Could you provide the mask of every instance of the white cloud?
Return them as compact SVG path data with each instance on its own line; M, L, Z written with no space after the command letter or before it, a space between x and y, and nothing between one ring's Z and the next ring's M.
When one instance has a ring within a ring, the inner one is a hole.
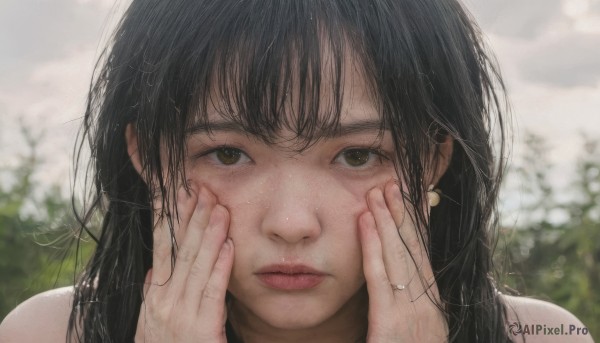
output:
M12 163L16 163L15 156L26 152L23 138L18 129L20 120L30 128L35 135L44 134L38 152L43 162L41 172L36 176L40 182L47 184L58 181L65 182L70 170L71 154L75 137L85 105L86 93L95 55L95 47L89 47L74 49L64 58L41 63L35 67L27 80L26 87L0 91L0 100L6 113L4 123L2 141L2 155Z
M559 1L552 0L541 4L536 1L470 0L466 3L473 6L492 48L496 53L508 87L509 97L513 105L515 124L514 160L521 159L524 147L522 141L525 131L532 131L546 138L551 149L547 158L556 167L550 174L550 181L560 190L568 189L575 167L576 160L582 152L582 131L593 137L600 137L600 33L597 29L600 25L600 0L589 1L585 4L567 4L571 0ZM536 10L549 17L524 15ZM515 194L508 194L509 202L514 201ZM512 192L519 192L519 187L512 187ZM570 10L564 6L573 6ZM532 22L527 23L529 16Z
M485 32L503 36L531 39L543 34L549 29L565 20L561 0L466 0L465 3L474 14L482 26Z
M517 62L523 77L532 81L563 87L578 87L582 86L595 87L600 81L600 34L585 34L572 31L540 43L532 50L530 54Z
M71 155L79 122L85 108L85 101L94 63L101 45L100 40L108 35L128 4L130 0L91 0L87 1L71 0L3 0L0 16L0 44L7 48L0 56L0 101L1 120L0 143L0 158L3 166L17 164L19 155L25 153L25 143L19 129L20 120L37 135L44 133L39 152L44 164L36 177L43 185L61 181L66 187L71 164Z
M575 21L574 27L578 32L594 34L600 34L600 14L595 15L588 15Z
M2 9L0 13L0 43L3 48L3 52L0 56L0 74L10 77L12 82L20 82L23 74L29 71L32 65L45 61L62 57L71 47L92 41L96 42L100 37L102 25L106 15L106 11L102 11L96 6L78 4L72 0L33 0L29 1L13 0L3 0Z
M578 17L584 15L589 12L591 4L591 0L567 0L563 2L563 10L566 15L572 17Z
M76 3L88 5L93 5L101 7L101 8L110 9L114 7L117 1L113 0L75 0Z

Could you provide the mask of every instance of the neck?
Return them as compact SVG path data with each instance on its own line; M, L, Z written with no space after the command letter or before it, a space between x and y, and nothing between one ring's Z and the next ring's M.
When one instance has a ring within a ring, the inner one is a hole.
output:
M366 287L363 287L341 308L332 316L325 321L314 327L297 329L283 329L275 327L263 321L234 299L230 299L229 322L233 331L241 343L273 343L277 342L296 343L314 342L327 343L365 342L367 330L368 299Z

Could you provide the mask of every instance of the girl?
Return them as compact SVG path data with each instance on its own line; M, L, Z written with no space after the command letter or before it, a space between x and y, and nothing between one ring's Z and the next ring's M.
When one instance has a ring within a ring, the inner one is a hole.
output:
M580 325L572 315L549 304L505 297L497 291L493 280L492 255L497 195L503 167L505 127L502 79L482 43L479 29L456 0L171 0L134 0L121 22L95 76L83 124L83 141L90 143L93 201L81 221L84 231L95 212L103 215L95 252L75 286L33 297L7 318L1 329L2 342L378 342L503 342L518 338L505 329L516 320Z

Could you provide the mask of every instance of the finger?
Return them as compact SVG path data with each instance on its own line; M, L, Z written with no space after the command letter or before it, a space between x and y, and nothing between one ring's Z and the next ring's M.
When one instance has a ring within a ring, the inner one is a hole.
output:
M143 286L143 299L145 299L147 295L151 284L152 276L152 268L150 268L147 273L145 279Z
M216 204L216 197L205 187L201 187L194 207L191 207L191 215L189 220L181 220L186 224L185 231L185 235L181 240L177 253L176 261L169 290L169 296L174 297L180 297L185 289L188 276L201 248L203 233L206 229L209 222L209 218Z
M176 218L177 230L174 231L176 245L179 246L184 238L197 205L200 189L192 183L190 183L189 188L182 186L177 193L177 199L173 207L176 207L176 212L171 214Z
M385 309L389 308L394 302L394 296L391 289L391 285L384 265L381 241L377 232L375 220L371 212L366 212L359 217L359 234L363 257L363 270L366 280L369 297L369 308L373 310L373 314L380 313L386 313Z
M430 261L425 246L427 238L423 236L425 233L417 228L413 220L407 213L414 212L414 207L403 199L399 186L391 182L385 186L385 201L398 228L398 231L403 243L410 254L410 259L411 265L415 266L416 270L411 277L409 282L411 287L407 289L413 301L429 298L434 301L439 301L439 294ZM427 298L421 296L427 291Z
M136 331L136 334L134 338L134 342L144 342L145 338L145 334L146 312L146 300L148 293L150 289L152 277L152 268L150 268L147 273L145 279L143 287L143 295L142 302L139 315L138 314L138 319Z
M172 272L172 252L174 247L173 242L173 234L174 232L176 241L182 241L181 237L185 234L185 223L188 222L196 201L196 197L194 193L189 193L184 187L180 187L177 192L177 197L176 201L164 201L161 195L153 200L153 216L154 220L153 239L153 264L152 283L158 285L164 285L171 276ZM177 210L170 209L168 211L163 208L164 205L178 206ZM171 217L176 213L180 216L174 219ZM171 225L173 228L173 233L171 232Z
M223 318L223 324L224 326L226 316L225 305L225 299L234 259L234 247L233 242L229 237L222 245L217 259L209 279L202 292L200 304L198 307L198 313L206 318L208 315L212 318ZM222 327L222 324L217 327Z
M229 225L229 215L227 209L221 205L216 205L213 210L210 216L209 221L203 236L199 252L189 272L184 295L186 303L195 308L199 306L202 299L202 290L206 290L207 284L213 272L223 246L226 239ZM212 289L209 293L214 293Z
M392 217L398 229L399 234L403 244L410 254L410 258L418 271L425 280L432 281L433 275L425 246L425 241L426 237L422 237L424 233L415 226L413 219L408 214L410 210L414 213L414 207L403 199L399 187L396 183L390 182L385 187L385 201Z
M141 343L146 341L145 332L146 315L145 314L145 305L143 302L142 305L138 319L134 341L136 343Z
M409 254L402 240L399 236L397 224L389 210L384 198L383 192L379 188L375 188L368 193L368 204L370 209L373 214L376 225L377 232L381 238L382 246L383 260L390 283L408 285L416 269Z

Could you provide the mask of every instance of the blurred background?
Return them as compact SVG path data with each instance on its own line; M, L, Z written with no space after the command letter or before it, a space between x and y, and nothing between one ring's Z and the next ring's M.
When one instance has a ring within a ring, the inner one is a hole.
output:
M465 4L479 22L489 45L496 54L507 84L513 112L513 144L507 178L502 196L502 218L496 254L499 284L513 292L550 301L568 309L581 319L595 337L600 337L600 293L593 287L600 283L600 0L466 0ZM84 109L87 90L96 58L128 2L107 0L0 0L0 319L25 298L44 290L73 283L76 253L83 262L93 246L85 242L77 253L72 247L69 228L74 226L70 210L73 145Z

